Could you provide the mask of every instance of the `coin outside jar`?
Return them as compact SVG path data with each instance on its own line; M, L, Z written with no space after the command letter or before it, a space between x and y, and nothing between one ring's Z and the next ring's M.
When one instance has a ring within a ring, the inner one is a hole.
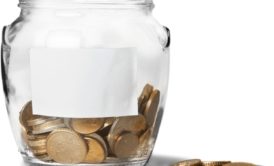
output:
M199 159L190 159L192 160L187 160L181 161L173 165L174 166L202 166L202 161Z
M230 161L203 161L203 166L222 166L226 164L231 163Z
M250 163L240 162L231 162L233 163L229 163L222 166L257 166L255 165Z

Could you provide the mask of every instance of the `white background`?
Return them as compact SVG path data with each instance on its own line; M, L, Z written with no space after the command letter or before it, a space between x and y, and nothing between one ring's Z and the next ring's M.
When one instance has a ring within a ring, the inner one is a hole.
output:
M155 0L156 7L154 11L155 17L163 24L169 27L172 33L170 85L166 110L154 154L161 154L165 156L192 158L201 158L205 160L235 160L247 161L269 166L274 165L274 114L274 66L274 1L270 0ZM4 102L3 93L1 93L0 100L1 111L0 116L0 147L1 165L20 165L21 158L18 153L10 130ZM0 0L0 26L11 23L19 14L16 0Z

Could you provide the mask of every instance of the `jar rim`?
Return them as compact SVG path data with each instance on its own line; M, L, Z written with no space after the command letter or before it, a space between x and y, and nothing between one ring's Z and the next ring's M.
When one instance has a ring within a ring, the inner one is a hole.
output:
M70 6L77 7L75 6L87 7L91 7L91 5L96 6L105 6L109 5L116 6L139 6L154 7L153 0L19 0L19 7L25 8L26 7L47 7L56 5L60 4Z

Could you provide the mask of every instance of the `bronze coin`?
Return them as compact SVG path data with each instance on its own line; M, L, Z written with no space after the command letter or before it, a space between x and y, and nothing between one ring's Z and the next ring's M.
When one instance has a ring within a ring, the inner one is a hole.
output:
M27 137L28 140L33 140L42 139L46 139L48 135L49 134L42 134L36 135L28 134Z
M86 143L82 138L82 137L72 130L63 128L64 129L57 129L55 130L51 133L50 134L47 139L47 150L49 157L53 159L55 161L62 164L77 164L83 162L87 154L87 147Z
M44 155L37 155L36 158L42 161L51 161L52 159L46 154L42 154Z
M133 116L123 117L119 118L119 122L120 124L124 124L124 131L129 131L137 134L145 130L146 130L147 124L145 117L143 115L139 115L137 116Z
M138 102L139 112L142 113L143 113L144 110L147 102L150 96L153 91L153 86L149 84L146 84L145 87L144 87L142 92L139 98L138 97Z
M111 150L113 151L114 147L114 142L122 132L131 132L137 134L138 134L146 129L147 123L146 125L146 121L143 115L140 115L136 116L130 116L117 118L111 127L111 128L107 137L108 142Z
M199 159L190 159L192 160L187 160L181 161L173 165L174 166L202 166L202 161Z
M21 138L24 144L27 144L28 140L28 134L26 130L23 126L19 127L21 128Z
M99 135L95 133L91 133L93 134L86 135L85 138L92 138L97 140L103 147L105 151L107 157L108 153L108 150L107 145L104 139L102 139L104 138Z
M144 148L142 147L148 147L149 145L150 140L152 136L152 131L150 128L148 129L140 136L139 141L140 143L140 147Z
M85 159L84 162L89 163L94 163L92 164L98 163L102 163L105 159L107 155L105 147L102 145L100 141L94 138L89 137L85 137L86 141L87 141L88 149L89 149L88 151Z
M57 118L51 118L43 116L34 116L34 117L27 121L28 126L30 127L42 124L50 120L53 120Z
M30 140L28 141L28 145L31 147L37 147L42 146L46 146L47 139L46 138L44 139Z
M104 119L102 118L95 118L97 119L93 118L95 119L71 119L70 124L71 128L75 131L81 134L88 134L93 133L97 131L103 127L104 123Z
M63 119L54 119L56 120L51 120L39 125L33 126L32 134L42 134L50 132L56 129L65 127L65 124L63 123Z
M40 155L48 154L47 153L47 149L45 148L40 148L42 149L38 148L39 149L32 148L31 150L35 156Z
M33 115L32 108L32 101L30 101L26 103L23 107L20 113L19 119L22 126L23 126L28 132L30 128L28 126L27 121L31 119L32 119Z
M153 126L155 122L157 117L156 117L158 112L158 108L160 100L160 91L158 90L154 90L151 95L146 105L146 107L144 111L144 114L147 120L148 125L151 127Z
M255 164L243 162L231 162L233 163L229 163L222 166L257 166Z
M231 161L203 161L203 166L223 166L225 164L231 163Z
M115 155L119 158L128 158L137 153L137 149L139 144L139 140L137 135L132 133L129 133L129 132L120 135L115 142L114 147L114 151Z

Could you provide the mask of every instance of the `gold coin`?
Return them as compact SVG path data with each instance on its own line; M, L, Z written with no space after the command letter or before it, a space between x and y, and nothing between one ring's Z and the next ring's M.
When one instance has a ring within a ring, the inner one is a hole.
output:
M124 127L126 124L121 123L120 120L121 119L116 119L111 128L110 129L109 133L107 137L108 143L111 150L113 153L114 143L115 141L121 133L125 130Z
M105 151L107 157L108 153L108 150L107 145L104 139L99 135L95 133L91 133L93 134L86 135L85 138L87 137L88 138L92 138L97 140L103 147Z
M26 130L23 126L19 127L21 128L21 137L24 144L25 142L25 145L28 141L28 134Z
M36 158L42 161L51 161L52 159L46 154L42 154L44 155L37 155Z
M145 106L150 96L153 91L153 86L149 84L146 84L139 98L138 97L138 102L139 112L142 113L143 113L144 109L145 109Z
M31 119L27 121L28 126L31 127L33 126L42 124L50 120L56 119L57 118L52 118L40 116L35 116L37 117L34 117Z
M203 161L203 166L223 166L225 164L231 163L231 161Z
M41 145L43 146L37 146L31 147L32 150L45 151L46 149L46 145Z
M231 162L233 163L229 163L222 166L257 166L254 164L242 162Z
M20 115L19 119L22 126L24 126L24 127L28 132L29 128L27 124L27 121L31 119L32 119L33 115L32 110L32 102L30 101L24 105L20 113Z
M187 160L181 161L173 165L174 166L202 166L202 161L199 159L190 159L192 160Z
M158 107L160 100L160 91L158 90L154 90L151 95L146 105L146 107L144 111L144 114L147 120L147 122L149 126L153 126L155 122L157 113L158 111Z
M139 115L137 116L133 116L123 117L119 118L119 122L120 124L124 124L124 131L129 131L135 133L139 133L145 130L147 126L146 120L144 116L143 115Z
M59 163L66 164L77 164L83 161L84 161L85 158L87 154L87 146L85 142L80 135L73 131L72 130L63 128L64 129L57 129L50 133L47 139L47 151L50 158Z
M32 133L35 134L41 134L50 132L56 129L65 127L65 124L64 124L62 119L54 119L56 120L51 120L39 125L33 126L33 128Z
M31 150L35 156L40 155L48 154L47 153L47 149L45 148L38 149L40 148L36 149L32 148Z
M131 133L128 132L120 135L115 142L114 146L114 150L113 151L116 156L116 157L121 158L128 158L135 154L136 154L139 143L138 135Z
M46 138L44 139L30 140L28 141L28 145L31 147L36 147L39 146L37 147L42 146L46 146L47 139Z
M102 118L97 118L95 119L71 119L70 124L71 128L75 131L81 134L88 134L93 133L97 131L103 127L104 123L104 119Z
M84 162L89 163L100 163L104 161L106 157L107 156L106 151L102 144L101 145L100 141L94 138L89 137L85 137L86 141L87 139L88 149L89 149L85 159Z
M148 129L141 135L139 139L140 145L142 148L145 147L149 146L149 142L151 138L152 134L152 130L150 128Z
M28 140L33 140L42 139L46 139L48 135L49 134L44 134L36 135L28 134L27 137Z
M131 132L137 134L138 136L141 132L146 130L147 124L145 119L143 115L139 115L137 116L133 116L121 117L117 119L116 119L111 128L107 137L109 144L111 149L113 149L114 142L122 132Z

